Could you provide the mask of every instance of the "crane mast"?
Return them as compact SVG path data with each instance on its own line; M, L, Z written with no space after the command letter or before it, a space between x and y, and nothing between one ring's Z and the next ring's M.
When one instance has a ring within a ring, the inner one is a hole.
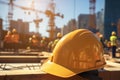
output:
M49 31L48 29L50 39L53 39L54 38L55 28L55 2L54 4L53 0L51 0L51 4L50 2L48 7L50 8L46 11L46 13L49 18L49 23L48 21L49 26L48 24L49 28L50 26Z
M38 32L39 34L39 23L43 21L43 19L39 19L38 13L35 9L35 4L34 0L32 0L31 9L35 11L36 19L33 20L35 24L37 34Z
M9 4L8 2L9 6L8 17L8 24L10 24L10 22L13 18L13 0L9 0ZM11 30L11 26L8 26L8 29Z
M96 0L89 0L90 6L89 7L90 11L89 20L89 27L93 29L96 29L96 21L95 8Z
M49 37L51 40L54 39L55 33L54 35L55 31L55 17L57 16L63 18L63 15L60 15L60 13L55 13L55 5L54 0L51 0L51 4L50 2L49 4L48 8L49 7L45 12L45 13L47 16L48 18L49 16L49 24L48 22L50 29L49 27L48 33L49 31Z

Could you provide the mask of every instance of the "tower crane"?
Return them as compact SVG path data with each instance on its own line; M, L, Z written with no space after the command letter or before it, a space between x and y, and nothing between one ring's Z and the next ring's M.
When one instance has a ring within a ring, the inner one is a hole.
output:
M26 10L34 11L36 15L36 20L35 18L34 22L36 25L36 30L38 33L39 23L43 21L42 19L38 19L38 13L42 13L46 15L47 15L47 16L49 19L49 24L48 22L50 29L48 30L50 39L53 39L54 38L55 28L55 17L57 16L63 18L63 17L64 16L59 13L55 13L55 5L54 0L51 0L51 3L49 3L49 10L48 8L45 12L37 10L36 8L35 10L34 1L35 0L32 0L31 8L27 7L22 7L24 6L17 5L12 2L15 0L9 0L9 3L2 1L0 1L0 3L4 4L9 5L10 8L8 13L9 19L9 21L12 20L13 14L13 6L17 7L21 9Z
M95 10L95 6L96 0L89 0L90 5L89 8L90 12L89 19L89 27L92 29L96 29L96 19Z
M32 2L31 8L27 7L22 7L24 6L17 5L12 2L15 0L9 0L9 3L2 1L0 1L0 3L4 4L9 5L9 7L8 18L9 24L13 17L13 6L14 6L23 10L27 10L34 11L36 15L36 20L35 18L34 22L36 25L36 32L38 32L39 24L41 21L42 23L42 19L38 19L38 13L43 13L43 14L45 13L41 11L34 8L34 0ZM11 27L9 26L10 31L11 29Z
M45 13L47 16L48 18L49 16L49 25L50 29L48 30L50 39L52 40L54 38L55 28L55 17L57 16L63 18L63 14L57 13L55 13L55 5L54 0L50 0L52 1L49 3L49 9L46 10Z
M9 2L9 6L8 19L9 21L12 20L13 16L13 0L10 0Z
M35 9L34 0L32 0L31 9L35 11L36 19L35 18L34 22L36 26L36 31L38 34L39 30L39 23L43 21L43 19L39 19L38 14L38 13Z

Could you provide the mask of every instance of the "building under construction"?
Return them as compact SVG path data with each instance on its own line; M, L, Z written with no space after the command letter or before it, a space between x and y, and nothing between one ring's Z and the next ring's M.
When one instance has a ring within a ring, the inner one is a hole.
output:
M114 0L116 1L110 0L105 0L105 9L104 22L104 34L105 38L109 39L109 35L110 36L112 31L116 31L119 38L120 38L120 0Z

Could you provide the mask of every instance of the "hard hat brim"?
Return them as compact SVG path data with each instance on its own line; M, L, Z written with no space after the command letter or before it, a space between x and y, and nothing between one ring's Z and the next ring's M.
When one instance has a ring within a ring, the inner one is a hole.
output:
M57 64L52 62L49 60L47 62L42 65L41 70L48 73L56 76L60 76L64 78L70 77L75 75L77 74L68 69Z

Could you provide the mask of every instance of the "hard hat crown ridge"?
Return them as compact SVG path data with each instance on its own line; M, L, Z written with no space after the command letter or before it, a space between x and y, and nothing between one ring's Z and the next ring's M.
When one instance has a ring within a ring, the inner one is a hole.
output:
M77 29L79 30L74 30L76 31L71 32L66 35L59 41L54 49L53 54L51 59L53 59L48 63L43 64L42 68L43 70L44 71L48 73L62 77L69 77L79 73L100 68L104 66L105 65L105 61L103 55L103 49L101 44L98 40L93 34L91 31L84 29ZM55 69L52 68L56 68L55 67L57 66L56 72L55 73ZM50 64L51 63L53 64ZM61 72L62 71L64 72Z

